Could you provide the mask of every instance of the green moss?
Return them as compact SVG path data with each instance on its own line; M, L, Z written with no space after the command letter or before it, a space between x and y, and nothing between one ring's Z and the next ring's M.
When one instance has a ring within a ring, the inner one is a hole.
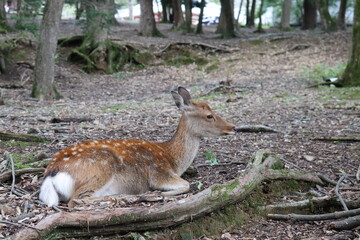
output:
M101 110L105 112L117 112L118 110L127 109L129 106L125 104L121 104L119 105L114 105L104 106L100 107Z
M34 155L32 154L12 154L13 162L14 160L15 169L30 168L31 168L30 162L31 163L35 162L37 161Z
M36 145L38 143L30 142L14 141L8 141L1 144L6 147L14 147L25 148L27 147Z
M263 43L263 40L259 39L255 40L253 40L249 42L253 45L259 45Z

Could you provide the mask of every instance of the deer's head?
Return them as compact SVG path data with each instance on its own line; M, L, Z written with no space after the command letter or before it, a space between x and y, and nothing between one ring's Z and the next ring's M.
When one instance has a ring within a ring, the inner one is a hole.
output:
M206 103L198 102L193 101L188 91L184 87L179 87L178 92L172 91L172 95L178 108L182 111L184 116L186 117L187 131L191 131L191 134L197 137L219 136L226 135L230 135L235 134L235 126L222 118L213 111Z

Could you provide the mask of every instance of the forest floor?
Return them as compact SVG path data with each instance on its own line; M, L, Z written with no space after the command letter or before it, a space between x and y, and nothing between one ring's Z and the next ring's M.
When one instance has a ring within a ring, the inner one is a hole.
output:
M342 174L355 174L360 162L360 88L341 89L327 86L309 87L320 82L322 77L333 77L330 69L339 69L345 65L349 55L351 43L351 33L347 31L331 33L296 31L282 33L275 30L267 30L266 34L259 35L247 30L241 29L242 34L237 38L226 40L217 38L213 26L207 26L203 35L184 34L170 30L171 26L159 24L159 29L168 37L164 38L150 38L138 36L137 26L132 24L122 24L112 28L111 36L113 41L120 43L130 42L158 54L171 43L186 43L210 45L212 49L200 50L195 47L190 50L183 46L184 51L190 51L207 60L206 64L155 64L139 69L130 68L112 75L100 74L87 74L76 66L65 61L67 49L60 48L56 69L56 86L64 98L57 101L40 101L30 98L32 70L25 64L14 64L6 75L0 75L0 79L5 105L0 105L0 132L23 134L29 133L45 137L50 141L43 143L28 143L0 141L0 157L5 165L5 152L11 153L17 161L30 162L49 158L61 149L89 139L135 138L152 141L167 141L175 131L180 115L169 92L179 86L187 87L195 100L207 102L218 114L236 125L265 125L277 130L279 133L239 133L234 136L204 139L194 163L198 171L196 175L183 177L191 183L191 194L216 183L223 183L242 173L250 157L259 149L269 149L285 160L285 168L324 174L337 181ZM309 222L284 222L269 220L258 215L241 226L228 226L216 235L205 235L211 239L358 239L360 231L334 231L328 227L328 221ZM26 190L27 195L20 197L10 193L10 182L0 184L0 202L2 218L10 220L25 213L23 204L27 202L29 216L22 221L26 224L33 224L54 211L32 201L29 195L37 191L43 174L24 174L15 184L18 189ZM62 22L61 37L69 36L81 33L81 27L71 22ZM18 52L19 58L34 65L35 51L31 44ZM1 237L6 237L18 231L22 227L0 223ZM231 87L229 91L210 91L224 82ZM292 196L280 196L267 202L293 201ZM85 118L80 122L62 122L58 120L68 118ZM343 191L343 195L352 194L352 198L360 198L360 192L350 193ZM344 141L347 137L358 141ZM8 38L25 36L9 35ZM331 188L327 194L335 194ZM213 165L215 159L218 164Z

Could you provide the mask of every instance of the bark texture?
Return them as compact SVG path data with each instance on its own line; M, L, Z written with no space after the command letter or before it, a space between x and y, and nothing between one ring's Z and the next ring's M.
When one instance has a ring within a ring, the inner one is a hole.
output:
M331 16L329 12L329 5L328 0L318 0L318 4L321 21L322 29L325 31L332 31L336 30L336 23Z
M152 1L144 0L140 0L141 15L140 20L140 34L144 36L161 36L161 34L157 28L156 27L155 19L153 11L153 3Z
M46 1L46 3L40 31L40 39L37 47L37 51L35 63L34 78L32 92L31 96L42 100L55 99L60 98L60 94L57 91L54 84L55 66L55 59L59 27L64 0L59 0L57 1Z
M292 0L284 0L283 4L281 20L280 24L280 28L285 29L289 28L290 26L290 20L291 10Z
M346 28L346 24L345 19L346 12L347 0L340 0L340 5L338 14L337 23L337 28L343 30L347 29Z
M279 159L271 153L264 151L259 151L250 163L244 176L240 177L221 185L214 185L197 194L188 197L183 199L150 208L119 208L101 212L97 211L67 212L62 212L51 215L39 222L35 227L39 230L31 229L25 229L17 233L13 238L18 240L33 239L43 239L50 236L57 238L83 236L106 235L124 232L135 231L144 231L174 226L184 222L189 221L242 200L257 186L266 178L263 173L267 169L279 163Z
M173 16L173 26L174 28L181 27L183 23L184 25L184 20L183 13L181 7L181 1L177 0L172 0Z
M303 8L304 12L303 17L303 29L312 29L316 28L317 9L316 8L316 1L312 0L304 0L303 3Z
M355 0L354 13L353 27L352 46L351 56L344 73L341 78L339 82L340 85L343 86L347 87L354 86L360 86L360 0Z
M234 20L232 8L230 0L221 0L221 12L220 21L218 25L217 32L218 33L224 38L231 38L235 37L234 24Z

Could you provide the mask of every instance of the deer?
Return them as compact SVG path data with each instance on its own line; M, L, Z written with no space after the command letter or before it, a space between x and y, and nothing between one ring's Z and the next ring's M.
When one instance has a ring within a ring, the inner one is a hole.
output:
M182 112L177 128L171 139L165 142L153 142L134 139L90 140L74 145L57 152L45 170L42 184L40 188L39 199L49 207L57 206L60 202L64 202L71 206L74 199L89 197L101 197L113 195L135 195L158 190L162 196L174 196L187 193L190 189L189 182L180 177L193 162L199 149L200 141L203 137L215 137L235 134L235 125L226 121L214 112L206 103L193 101L188 90L183 87L178 87L177 91L170 91L176 105Z

